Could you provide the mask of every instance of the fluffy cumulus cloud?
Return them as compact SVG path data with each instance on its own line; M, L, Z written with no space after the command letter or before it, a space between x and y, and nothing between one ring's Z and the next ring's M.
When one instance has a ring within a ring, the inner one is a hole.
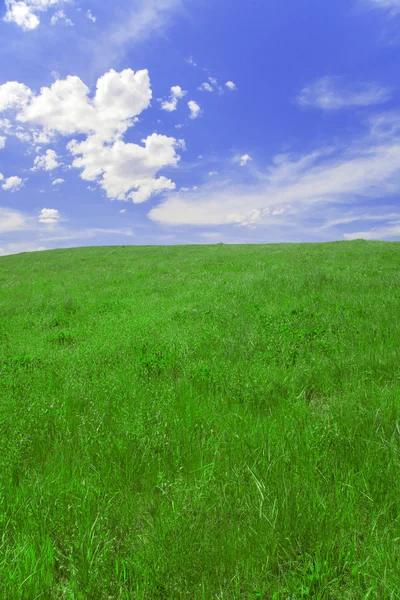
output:
M342 77L334 77L328 76L317 80L303 88L295 101L301 106L308 106L315 107L326 110L332 110L355 106L366 106L383 103L390 99L393 90L390 88L383 87L375 83L346 83Z
M229 90L234 91L238 88L237 87L235 83L231 81L227 81L225 85Z
M43 170L50 171L55 169L61 165L57 161L57 155L54 150L48 149L44 155L37 156L34 161L34 166L31 170Z
M170 112L174 112L177 108L178 100L183 98L188 92L183 90L180 86L171 86L171 92L169 100L160 100L161 104L161 109Z
M81 179L97 182L111 199L130 200L136 203L143 202L161 191L175 189L175 183L163 176L157 177L157 172L166 167L175 167L179 160L178 149L185 149L184 141L154 133L141 141L143 145L123 142L122 138L127 129L135 124L138 115L149 106L152 95L148 70L134 72L130 68L118 73L112 69L98 79L94 97L89 99L89 88L75 75L53 83L51 87L42 88L37 95L21 84L15 83L15 94L6 93L0 85L0 99L6 97L3 105L16 110L15 121L33 127L41 127L47 136L58 134L71 137L75 134L87 134L83 141L71 140L67 145L67 149L74 157L72 166L82 170ZM54 151L48 150L45 155L36 157L34 168L53 169L57 160ZM183 91L177 86L173 89L176 96L182 95Z
M12 176L5 179L3 175L1 175L0 180L3 180L4 182L2 185L3 190L14 192L19 190L22 186L23 185L23 181L20 177L16 176Z
M62 3L66 0L5 0L6 7L7 11L4 17L4 21L10 23L14 23L20 27L25 31L30 31L37 28L40 23L40 20L37 14L57 5Z
M190 111L190 117L191 119L195 119L201 115L201 108L198 104L198 103L192 100L188 102L188 106Z
M3 112L9 109L20 109L26 106L29 102L32 96L31 90L23 84L13 81L0 85L0 112ZM8 123L11 125L9 120Z
M74 167L83 169L81 176L83 180L92 181L98 180L108 197L119 200L131 199L135 203L145 202L152 194L165 190L175 189L175 183L164 177L155 178L156 173L162 168L168 166L172 167L177 165L179 160L176 150L181 145L173 138L155 133L142 140L143 146L131 143L125 143L120 140L116 141L112 146L106 146L99 138L92 136L83 142L71 141L68 145L69 151L77 157L73 162Z
M53 225L58 223L60 219L60 215L58 210L56 209L43 208L40 213L38 219L41 223Z
M54 82L50 88L42 88L39 95L31 97L30 103L16 116L18 122L40 125L47 130L53 130L67 136L77 133L95 134L105 141L110 141L124 134L127 129L134 123L134 118L149 106L152 95L150 87L150 81L147 69L134 73L130 68L118 73L112 69L97 80L96 93L93 100L89 98L89 88L76 76L69 76L65 79Z

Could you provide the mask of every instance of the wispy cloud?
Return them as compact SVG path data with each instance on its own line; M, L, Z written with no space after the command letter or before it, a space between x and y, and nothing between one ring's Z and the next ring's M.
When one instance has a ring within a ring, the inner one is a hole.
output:
M112 20L110 25L101 33L101 44L99 44L97 35L87 42L96 71L100 71L114 64L119 60L136 44L144 41L157 33L161 33L169 24L172 18L182 10L185 0L133 0L124 3L124 10L120 11L118 20Z
M317 148L314 152L296 157L286 154L276 155L267 171L258 171L251 184L240 182L240 174L221 174L221 180L206 183L188 197L173 192L160 204L148 213L149 219L164 225L220 226L231 225L253 229L261 227L279 227L281 231L291 232L296 225L301 232L312 230L314 234L324 229L343 223L350 223L375 218L366 208L369 202L379 200L379 207L374 208L376 218L387 221L383 227L370 230L370 239L379 239L383 234L393 236L400 234L400 212L394 215L389 204L385 208L385 200L400 193L400 114L392 114L390 119L388 115L378 115L370 120L368 132L361 138L353 139L343 151L330 147ZM313 230L310 223L316 223Z
M370 8L377 8L387 10L391 15L395 15L400 13L400 0L366 0L367 4Z
M373 82L355 82L349 83L342 77L327 76L317 80L305 86L296 98L296 103L302 106L309 106L327 110L335 110L348 107L361 106L368 106L383 103L389 100L394 90L390 87L385 87Z

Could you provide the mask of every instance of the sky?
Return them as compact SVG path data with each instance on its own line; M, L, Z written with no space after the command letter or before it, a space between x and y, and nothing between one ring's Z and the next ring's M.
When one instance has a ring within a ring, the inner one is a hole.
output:
M137 0L0 0L0 255L83 246L213 244L317 243L358 239L400 241L400 102L398 68L400 57L400 0L303 0L230 0Z

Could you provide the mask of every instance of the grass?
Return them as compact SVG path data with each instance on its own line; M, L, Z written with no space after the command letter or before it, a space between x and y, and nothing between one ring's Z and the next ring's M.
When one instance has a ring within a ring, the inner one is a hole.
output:
M300 600L391 600L400 598L400 243L355 241L318 244L96 247L55 250L1 257L0 264L0 596L1 600Z

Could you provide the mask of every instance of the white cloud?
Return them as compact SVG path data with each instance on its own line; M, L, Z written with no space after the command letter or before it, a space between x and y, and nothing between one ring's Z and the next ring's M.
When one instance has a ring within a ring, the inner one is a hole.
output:
M206 91L211 92L218 91L220 94L223 91L216 78L210 77L209 77L207 82L202 83L202 84L198 89L201 91Z
M0 132L6 133L9 134L12 128L12 124L10 120L8 119L1 119L0 117Z
M86 17L91 20L91 21L95 23L97 19L95 16L93 16L90 10L90 8L86 13Z
M235 83L231 81L227 81L225 85L226 87L232 91L237 90L237 87Z
M4 180L4 182L2 186L3 189L9 191L13 191L11 192L17 191L21 188L23 184L23 180L19 177L15 176L12 176Z
M0 175L0 181L4 179L4 176L1 172Z
M187 63L195 67L197 67L197 63L195 63L192 57L188 57L190 58L186 59L186 63Z
M58 23L63 23L66 25L73 26L73 22L66 15L64 11L65 10L59 10L52 16L51 20L51 24L54 25Z
M39 25L40 21L38 17L32 12L30 8L25 2L21 1L21 2L10 0L6 0L6 6L7 10L6 14L3 19L6 22L14 23L21 27L25 31L29 31L35 29Z
M85 141L80 143L74 140L69 143L67 147L72 154L78 157L72 163L75 168L83 168L82 179L89 181L95 181L101 178L98 182L105 191L108 197L119 200L126 200L130 199L135 203L140 203L149 199L153 193L175 189L175 183L164 177L155 178L156 173L161 169L167 166L177 166L179 159L175 150L181 144L173 138L154 133L143 140L144 146L123 142L119 139L111 146L107 146L95 136L91 136Z
M332 110L355 106L368 106L383 103L389 100L392 94L393 89L383 87L375 83L358 83L346 84L342 77L336 77L326 76L304 87L295 101L301 106L311 106L327 110Z
M58 179L53 180L52 185L57 185L61 184L65 182L65 180L61 178L56 178Z
M188 92L183 90L180 86L172 86L171 89L170 100L166 101L160 100L161 104L161 109L170 112L176 111L177 107L178 100L183 98Z
M9 131L9 135L15 136L18 140L31 146L31 150L38 144L42 144L46 145L54 141L55 135L55 131L44 130L40 131L33 128L28 132L24 127L18 126L13 128ZM40 146L38 150L36 147L35 151L37 152L40 150Z
M38 125L48 130L53 130L65 135L71 135L75 133L86 133L99 135L102 139L110 141L122 135L134 123L134 117L148 107L152 96L148 71L144 70L135 73L130 68L118 73L112 69L97 80L96 93L93 100L88 98L89 88L76 76L69 76L65 79L54 82L50 88L42 88L39 95L31 97L30 103L24 107L22 111L17 114L17 121ZM0 86L0 100L2 92L2 86Z
M6 137L4 136L0 136L0 149L3 149L5 147L6 141Z
M67 149L75 157L72 166L83 170L80 177L87 181L96 181L103 189L109 198L121 200L131 200L136 203L144 202L154 194L175 188L175 183L163 176L156 178L157 172L164 168L176 166L180 159L175 150L185 149L185 141L157 134L153 134L142 140L144 146L123 142L121 138L127 129L135 123L137 115L149 106L152 95L147 69L134 73L130 68L118 73L112 70L99 78L94 99L89 99L87 86L76 76L57 81L49 88L42 88L39 95L32 95L29 103L16 116L17 121L28 123L34 127L41 126L47 131L69 136L75 133L87 133L86 139L79 142L73 138L67 145ZM35 158L35 167L48 168L54 166L52 151L48 151L45 157ZM171 89L176 97L185 94L178 85Z
M58 210L57 209L53 209L43 208L40 213L38 218L39 222L47 224L53 225L58 223L60 219L60 215Z
M242 183L237 175L238 181L210 181L188 196L177 193L171 194L157 206L149 211L148 216L151 220L166 225L220 226L224 225L245 226L253 229L257 226L270 226L275 233L278 222L280 235L296 226L303 232L308 229L314 234L318 229L310 230L310 223L321 221L321 229L328 216L336 216L338 224L350 216L353 222L365 219L366 209L364 203L379 199L379 204L375 204L389 222L386 232L390 231L390 235L400 235L400 213L395 222L385 206L385 198L390 208L390 199L400 193L400 113L397 117L397 129L391 128L380 129L372 122L369 133L362 138L355 138L345 150L338 151L333 148L321 148L309 154L295 158L286 154L275 156L267 172L258 172L252 183ZM372 237L379 238L381 229L375 229ZM346 211L347 204L351 206L350 215Z
M189 101L188 104L188 106L190 110L190 118L193 119L194 119L200 116L201 114L201 109L199 105L194 101Z
M0 112L10 109L22 108L27 105L31 98L32 94L31 90L23 84L13 81L0 85Z
M50 171L55 169L61 165L57 161L57 155L54 150L48 149L45 154L41 156L37 156L34 161L34 167L30 170L38 170L42 169L43 170Z
M36 13L45 11L50 7L52 7L62 3L67 0L5 0L7 12L3 20L6 22L14 23L21 27L25 31L30 31L38 27L40 20Z
M207 174L209 174L209 176L214 176L218 174L218 172L216 171L211 171Z
M246 166L250 160L251 161L252 161L252 157L250 155L246 154L244 154L236 159L237 161L238 163L239 161L240 166Z
M201 91L205 91L212 92L214 91L212 86L209 83L205 82L201 84L201 85L198 89Z

